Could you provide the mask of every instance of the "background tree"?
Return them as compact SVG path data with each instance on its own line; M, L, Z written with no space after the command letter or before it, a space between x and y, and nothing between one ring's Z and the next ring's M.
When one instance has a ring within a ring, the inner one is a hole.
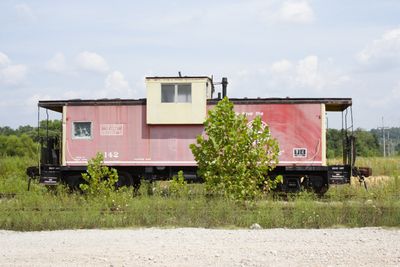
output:
M379 142L377 136L375 135L370 131L366 131L359 128L355 130L356 142L356 152L357 156L371 157L372 156L380 156L381 152Z
M38 145L26 134L22 134L21 136L11 135L0 135L0 156L8 156L29 157L34 157L37 153L38 149Z
M256 117L249 127L247 119L244 115L236 115L233 108L233 104L226 97L219 102L213 110L209 111L207 121L204 123L206 136L197 136L197 144L192 144L190 147L197 162L199 175L205 179L206 187L209 192L220 194L233 199L253 199L262 194L263 190L268 190L276 186L277 180L266 179L268 172L274 168L278 162L278 156L279 150L277 141L271 137L268 126L264 127L260 117Z
M327 139L327 158L333 158L342 157L343 153L343 139L341 130L335 129L329 129L328 128L326 137Z
M358 128L354 132L356 139L356 155L365 157L378 156L382 155L382 149L379 143L379 136L377 136L376 131L372 130L368 131ZM343 135L341 130L335 129L327 129L327 158L338 158L342 157L343 153Z
M400 156L400 143L395 146L396 155Z
M37 156L39 139L38 136L38 128L27 125L25 126L20 126L16 129L13 129L7 126L0 127L0 156L34 157L36 154ZM47 124L45 120L40 122L40 135L43 141L47 134L46 126L48 123L49 128L48 133L49 137L58 137L60 141L60 139L62 122L59 120L50 120Z

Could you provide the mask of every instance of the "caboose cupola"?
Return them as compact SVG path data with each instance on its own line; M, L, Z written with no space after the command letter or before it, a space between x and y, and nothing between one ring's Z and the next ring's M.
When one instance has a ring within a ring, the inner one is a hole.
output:
M146 115L147 124L201 124L205 121L206 115L207 99L212 98L212 87L213 87L211 78L204 76L181 76L177 77L146 77L147 100Z

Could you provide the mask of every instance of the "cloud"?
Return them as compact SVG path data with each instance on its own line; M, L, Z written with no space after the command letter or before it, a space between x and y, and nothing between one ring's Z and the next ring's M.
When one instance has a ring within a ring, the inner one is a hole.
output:
M0 80L4 83L10 85L17 85L22 82L25 78L27 70L27 67L24 65L10 65L0 70Z
M391 94L392 92L392 98L394 98L396 100L400 99L400 82L398 82L396 86L392 89Z
M106 89L120 92L122 91L129 90L130 88L128 83L125 79L124 75L120 72L118 71L114 71L110 74L109 74L105 80L105 85Z
M400 28L396 28L385 32L380 38L373 41L365 47L362 51L357 54L357 59L362 63L370 65L382 65L388 67L395 65L400 65Z
M319 71L319 60L317 56L311 55L313 56L308 56L305 58L299 61L296 67L296 77L295 79L299 86L308 87L319 89L324 85L324 78Z
M56 53L46 64L46 69L53 72L64 72L66 69L66 62L65 57L63 53Z
M296 62L293 62L286 59L280 60L272 63L269 69L272 75L273 82L277 84L284 84L288 87L307 87L307 88L319 90L325 85L326 75L322 74L320 69L320 65L319 58L314 55L310 55Z
M387 93L382 94L382 92L380 93L380 97L378 97L368 98L366 102L368 105L368 107L375 108L387 108L391 106L393 106L397 109L398 104L400 97L400 82L398 82L398 83L394 85L390 91L388 89Z
M68 90L60 88L52 91L57 91L61 93L56 97L59 98L60 96L64 99L75 99L79 98L84 99L114 98L132 98L136 96L136 91L132 89L129 83L121 72L116 70L107 74L104 80L104 85L99 85L96 81L96 84L87 86L85 85L79 89ZM98 79L95 80L98 81Z
M279 61L278 61L272 64L270 68L271 71L275 73L282 73L290 71L293 67L293 63L286 59L284 59Z
M309 55L297 61L292 61L285 59L274 62L269 66L269 73L263 75L270 76L268 82L269 87L287 89L290 91L294 90L296 91L300 88L307 89L313 91L308 93L319 92L323 89L330 88L338 88L344 84L351 81L351 77L343 73L332 65L332 60L330 59L321 62L320 58L315 55Z
M278 13L278 19L285 22L304 23L309 23L314 21L314 14L313 10L308 1L290 0L292 1L287 1L283 3Z
M84 70L96 72L103 73L107 72L109 69L109 67L105 59L101 56L97 54L92 52L84 51L78 55L76 59L78 66L79 67Z
M283 97L287 96L292 97L342 97L343 93L349 95L349 88L352 89L357 81L339 66L334 65L334 60L327 58L322 59L316 55L309 55L297 60L282 59L267 64L248 66L240 71L236 70L230 72L228 76L230 80L230 84L228 88L229 94L233 97Z
M125 98L132 98L136 97L137 91L132 89L122 73L116 70L112 72L106 77L105 82L105 89L100 91L99 92L98 97L107 97L114 98L118 97Z
M6 54L0 52L0 84L11 85L17 85L24 81L27 71L28 67L22 64L12 64L11 60L9 58Z
M30 6L24 3L20 4L17 4L15 7L15 11L16 9L17 14L20 18L32 21L36 20L36 16L33 11L30 7Z
M81 91L67 90L68 91L63 90L62 97L64 99L73 99L86 98L90 98L91 95L85 91L79 90Z
M26 98L24 102L26 107L31 110L33 110L34 107L36 109L38 102L42 100L51 100L53 99L50 95L46 94L34 94L27 98Z
M8 56L1 52L0 53L0 67L6 65L10 64L10 60L9 60Z

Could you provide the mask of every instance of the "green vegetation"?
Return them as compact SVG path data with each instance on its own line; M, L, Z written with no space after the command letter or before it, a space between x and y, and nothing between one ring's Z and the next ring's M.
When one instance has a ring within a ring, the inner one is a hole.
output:
M248 227L255 222L266 228L278 227L297 228L349 227L379 226L400 227L400 165L400 158L394 158L387 164L393 168L390 175L398 174L389 177L384 181L369 185L369 192L357 184L331 187L322 199L311 193L305 192L296 195L282 196L272 194L249 205L245 202L239 202L220 197L207 195L204 185L184 183L177 175L174 182L143 183L138 192L125 188L117 192L111 192L109 197L89 197L79 192L71 193L64 186L58 186L51 190L34 182L30 192L26 191L27 181L24 171L26 167L34 164L33 159L25 158L6 157L0 159L0 229L23 230L45 230L89 228L136 227L204 227L221 228ZM386 164L385 158L372 164ZM379 170L385 172L385 167ZM397 161L397 165L392 163Z
M371 166L376 177L367 178L368 192L355 181L352 185L332 186L322 198L305 191L295 195L281 195L272 193L257 199L250 204L246 202L240 202L218 195L209 194L204 184L187 184L180 172L173 180L153 183L143 181L139 191L129 188L120 188L117 192L111 189L106 198L103 194L84 194L80 192L70 192L68 188L61 186L47 188L33 181L31 191L27 192L27 178L25 172L26 168L37 164L36 128L24 126L14 130L7 127L0 127L0 229L21 230L21 231L87 228L136 227L204 227L221 228L248 227L256 222L265 228L279 227L296 228L345 227L380 226L393 227L400 227L400 157L381 158L373 156L375 152L362 152L356 160L356 166ZM56 136L59 132L60 122L54 121L48 136ZM363 142L370 147L375 147L381 142L375 142L367 133ZM331 154L336 158L330 159L330 163L340 162L341 151ZM331 144L340 141L334 138L337 134L327 138L336 142L327 142L331 149L339 149ZM382 151L378 149L377 156Z
M23 134L20 136L13 135L5 136L0 135L0 156L8 156L29 157L36 157L38 149L38 145L26 134Z
M37 157L39 140L37 127L33 127L28 125L29 126L21 126L15 130L9 127L0 127L0 156L5 157L9 156L28 157ZM40 121L40 135L42 138L48 135L50 137L60 137L61 129L61 121L57 120L49 120L48 122L44 121ZM47 124L49 129L47 132L46 128Z
M354 134L356 137L356 152L357 156L371 157L372 156L381 156L381 151L378 138L376 135L369 131L365 131L361 129L354 130ZM343 148L342 141L343 139L341 130L333 129L327 129L327 158L333 158L342 157L343 153Z
M354 133L356 137L356 150L357 156L366 157L372 157L383 156L383 134L381 130L375 129L368 131L361 129L356 129ZM341 130L333 129L327 129L327 158L336 158L342 156L342 134ZM385 129L385 143L386 155L400 155L400 128L396 127Z
M89 160L88 164L87 173L83 173L82 178L87 182L84 184L80 184L80 189L86 194L90 197L103 196L101 197L109 198L112 192L114 192L116 188L115 185L118 180L118 174L116 169L107 167L103 165L104 157L102 153L98 153L94 158Z
M34 142L38 142L39 140L38 135L38 131L37 127L29 126L31 125L27 125L25 126L21 126L16 129L13 129L7 126L3 127L0 127L0 136L15 136L19 137L23 135L26 135L30 137ZM53 120L45 121L47 120L44 120L40 121L40 128L39 132L41 137L44 137L48 135L50 137L60 137L62 122L59 120ZM47 130L48 127L48 132Z
M381 146L381 150L382 152L383 136L384 134L385 136L385 141L386 151L387 155L400 155L400 127L390 127L392 128L387 128L383 133L381 129L371 129L370 131L373 135L377 136L379 143ZM378 155L382 155L382 153Z
M30 166L37 164L37 159L25 157L0 157L0 194L27 194L27 178L25 172L26 168ZM43 188L35 183L32 186L39 189ZM2 204L0 198L0 206Z
M400 156L394 157L357 157L355 165L360 167L364 166L372 168L373 176L400 176ZM342 159L336 158L334 159L329 159L328 164L342 164Z
M169 186L165 186L168 190L168 194L173 197L184 197L188 196L189 190L188 184L187 183L184 177L183 172L184 171L179 171L178 174L179 175L175 175L170 182Z
M204 124L206 136L198 135L196 144L189 145L198 165L198 172L205 180L206 188L209 193L223 196L227 198L238 200L252 200L260 196L265 192L276 187L278 179L265 179L269 171L273 169L278 162L278 157L279 149L277 141L271 137L268 126L264 126L259 116L252 121L251 127L249 127L247 119L245 115L239 115L235 114L233 105L226 96L223 100L219 101L215 108L209 111L207 118Z

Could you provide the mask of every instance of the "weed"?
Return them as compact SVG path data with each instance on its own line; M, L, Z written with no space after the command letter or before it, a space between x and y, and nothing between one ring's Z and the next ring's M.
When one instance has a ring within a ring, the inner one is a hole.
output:
M169 192L172 197L187 197L189 192L189 187L188 187L183 174L183 171L179 171L178 173L179 174L174 176L169 185Z

